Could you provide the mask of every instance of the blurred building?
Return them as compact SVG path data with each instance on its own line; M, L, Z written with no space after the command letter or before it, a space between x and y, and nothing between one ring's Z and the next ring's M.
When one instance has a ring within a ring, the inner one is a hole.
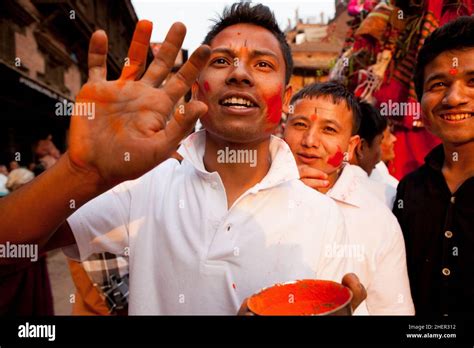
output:
M34 160L31 146L35 141L49 134L53 134L53 140L61 151L65 150L69 117L56 115L56 102L73 101L82 84L87 81L87 53L90 36L98 28L104 29L109 36L108 79L114 79L118 77L127 54L135 25L138 19L130 0L119 1L109 0L1 0L0 8L0 164L15 159L15 154L20 153L22 166Z
M346 1L335 0L336 11L335 18L324 24L323 13L318 24L313 21L304 23L296 13L296 26L286 31L286 38L291 47L294 63L294 69L290 82L295 92L310 83L326 81L331 67L338 57L343 47L346 35L349 28L347 22L351 19L346 11L347 5Z

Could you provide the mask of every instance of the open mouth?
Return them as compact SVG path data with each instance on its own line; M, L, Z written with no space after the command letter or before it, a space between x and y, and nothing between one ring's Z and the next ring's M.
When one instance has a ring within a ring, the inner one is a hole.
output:
M447 113L449 114L444 114L438 115L443 119L449 121L460 121L468 119L472 117L473 115L473 113Z
M244 109L256 107L258 106L252 101L246 98L242 97L229 97L222 99L219 103L220 105L233 108L240 109Z

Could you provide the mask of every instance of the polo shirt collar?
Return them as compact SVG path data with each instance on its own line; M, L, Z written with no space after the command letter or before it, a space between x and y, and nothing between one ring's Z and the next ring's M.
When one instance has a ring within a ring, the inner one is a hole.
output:
M269 147L272 162L269 170L267 174L251 191L256 191L276 186L287 181L299 179L299 173L295 159L288 145L281 139L275 136L271 136ZM203 161L205 149L206 133L205 129L192 134L185 139L177 152L183 157L186 162L190 163L201 177L207 177L218 173L211 173L206 170Z
M436 171L441 171L444 161L444 149L442 144L439 144L439 145L432 149L425 158L425 163L430 167Z
M363 205L364 199L360 189L362 179L363 180L365 171L358 166L354 165L347 164L342 168L342 172L334 185L327 193L328 196L337 201L352 205L357 207L361 207ZM366 173L364 177L368 177Z

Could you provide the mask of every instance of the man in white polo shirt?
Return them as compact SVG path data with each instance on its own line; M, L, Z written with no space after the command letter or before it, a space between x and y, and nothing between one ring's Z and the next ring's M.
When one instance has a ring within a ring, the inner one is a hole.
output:
M360 123L359 106L353 95L342 85L332 82L306 86L292 97L291 104L292 112L286 124L284 136L292 151L299 166L303 182L334 199L342 211L345 219L349 243L343 246L335 245L325 251L328 256L339 252L352 258L357 274L367 289L367 300L357 309L356 314L398 315L414 315L414 308L411 296L407 272L404 239L397 220L390 210L375 196L371 194L364 179L359 174L360 167L344 163L349 161L360 139L357 130Z
M119 81L105 81L107 39L104 32L95 32L91 40L89 54L90 77L77 96L77 103L95 103L96 114L93 120L75 115L72 119L69 150L58 163L19 195L0 203L0 218L6 217L8 234L2 231L0 242L7 238L16 243L36 241L48 248L70 245L64 249L68 255L84 258L93 253L104 251L129 257L130 269L129 314L235 314L246 297L274 283L305 278L340 280L351 268L345 257L324 255L325 246L347 243L342 215L334 202L301 183L293 156L284 141L271 137L272 130L278 125L283 107L291 95L291 88L287 86L292 66L289 48L269 9L264 6L241 3L227 10L204 40L212 48L200 47L181 70L161 88L157 88L166 76L182 43L185 30L182 24L173 25L159 53L142 77L151 33L151 22L139 21L129 52L131 65L125 66ZM194 102L178 108L168 125L166 119L176 102L193 83ZM193 134L184 141L179 150L183 160L169 159L179 142L192 128L198 116L206 130ZM345 282L354 293L354 307L365 297L364 289L355 276L348 276ZM42 202L41 214L33 198L54 185L57 191ZM29 220L16 227L12 221L22 220L22 215L15 206L27 210ZM77 210L55 233L49 232L71 214L71 209Z

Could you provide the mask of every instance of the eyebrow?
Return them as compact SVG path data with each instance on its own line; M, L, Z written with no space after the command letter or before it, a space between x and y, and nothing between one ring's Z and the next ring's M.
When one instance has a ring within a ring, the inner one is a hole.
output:
M431 76L426 80L425 84L428 84L434 80L440 79L444 79L447 77L449 77L449 74L443 73L435 73L435 74ZM469 70L471 71L464 72L463 75L468 75L466 76L474 75L474 70Z
M278 60L278 56L273 52L269 50L256 49L258 50L254 50L250 51L250 55L252 58L264 56L270 56L277 60ZM232 57L238 56L235 50L229 48L223 47L219 47L212 50L212 53L221 53L226 54Z
M335 120L329 119L322 117L318 118L323 121L323 123L327 124L331 124L339 128L341 128L341 125ZM294 115L296 116L291 116L289 119L289 121L300 120L298 119L303 119L307 121L310 121L309 117L305 115Z
M305 121L309 121L309 118L305 115L296 115L294 116L289 116L291 117L287 120L292 121L302 119L307 120Z
M429 76L427 80L426 79L425 84L428 84L433 81L439 79L444 79L449 75L445 73L436 73L433 75Z

